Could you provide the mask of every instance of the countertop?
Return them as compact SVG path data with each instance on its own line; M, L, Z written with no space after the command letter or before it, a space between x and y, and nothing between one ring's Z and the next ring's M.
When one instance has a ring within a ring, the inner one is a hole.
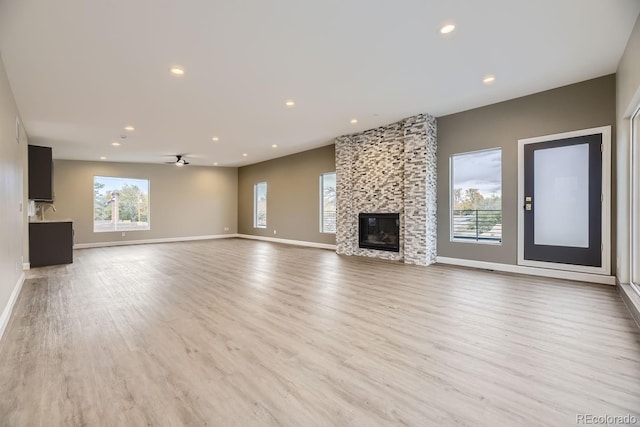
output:
M29 223L54 223L69 222L73 222L73 220L71 219L47 219L43 220L30 220Z

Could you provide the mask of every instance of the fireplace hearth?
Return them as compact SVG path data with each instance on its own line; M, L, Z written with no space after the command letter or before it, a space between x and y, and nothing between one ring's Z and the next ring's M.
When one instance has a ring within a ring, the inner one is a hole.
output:
M400 221L398 213L359 213L359 247L361 248L381 250L386 251L399 252L400 244Z

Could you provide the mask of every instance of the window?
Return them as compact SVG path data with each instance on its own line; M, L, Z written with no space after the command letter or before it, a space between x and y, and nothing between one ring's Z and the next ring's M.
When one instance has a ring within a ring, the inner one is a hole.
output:
M267 228L267 182L261 182L254 185L254 228Z
M456 241L465 241L491 243L500 243L502 238L501 148L453 155L450 162L451 181L451 240Z
M336 233L336 175L335 171L330 173L325 173L320 176L320 232L325 233Z
M94 176L94 232L150 230L149 213L149 181L144 179L121 178L113 177Z
M631 243L630 259L631 277L631 285L640 295L640 106L631 119L631 196L630 204L631 206L631 225L630 229Z

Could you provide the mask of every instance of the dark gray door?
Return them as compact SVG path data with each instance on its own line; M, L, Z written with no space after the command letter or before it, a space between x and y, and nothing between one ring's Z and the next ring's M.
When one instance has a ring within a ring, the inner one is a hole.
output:
M597 134L526 144L524 148L524 197L522 201L524 212L524 260L597 267L602 267L602 133Z

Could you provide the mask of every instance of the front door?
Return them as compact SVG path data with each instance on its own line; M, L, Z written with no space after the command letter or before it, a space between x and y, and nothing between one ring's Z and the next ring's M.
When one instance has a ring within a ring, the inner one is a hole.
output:
M604 208L608 203L608 191L604 191L605 174L603 157L608 157L610 128L606 127L519 141L520 157L520 226L519 263L525 265L605 274L609 274L608 233L608 210Z

